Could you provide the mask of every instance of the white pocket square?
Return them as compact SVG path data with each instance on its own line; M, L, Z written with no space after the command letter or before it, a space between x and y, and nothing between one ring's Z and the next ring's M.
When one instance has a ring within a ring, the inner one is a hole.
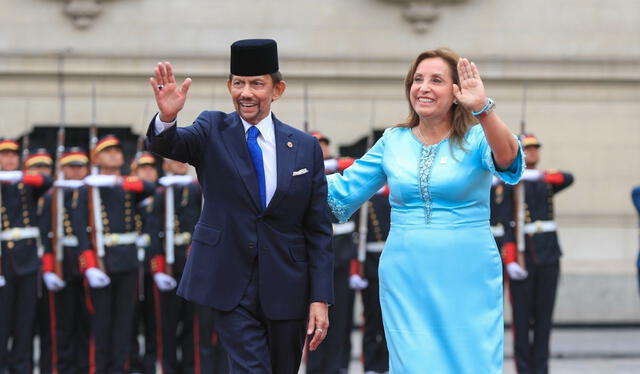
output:
M308 169L304 168L293 172L292 176L297 176L302 175L308 173Z

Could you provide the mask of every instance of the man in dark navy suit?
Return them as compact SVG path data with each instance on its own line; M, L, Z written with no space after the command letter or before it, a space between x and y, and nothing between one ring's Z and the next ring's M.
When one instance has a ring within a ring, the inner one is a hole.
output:
M231 373L261 373L294 374L298 372L306 334L312 336L309 348L314 351L326 336L328 325L328 305L333 303L331 225L326 203L327 190L321 149L316 139L279 121L271 112L271 103L281 97L286 86L279 71L276 42L271 39L236 41L231 47L230 77L226 84L236 110L229 114L216 111L205 111L188 127L176 128L177 114L183 107L191 81L189 77L178 87L170 63L158 63L151 81L159 111L147 132L150 150L165 157L188 163L195 167L204 197L202 213L193 233L191 248L177 294L191 301L213 307L220 339L229 356Z

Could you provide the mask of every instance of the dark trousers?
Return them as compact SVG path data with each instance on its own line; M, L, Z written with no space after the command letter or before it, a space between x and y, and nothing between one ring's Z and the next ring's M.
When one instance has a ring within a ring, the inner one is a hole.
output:
M194 322L195 308L193 304L176 295L175 290L164 292L155 288L156 308L159 319L159 334L157 343L158 347L158 359L161 365L163 373L167 374L182 373L194 373L194 360L195 356L194 345ZM178 349L181 353L181 360L178 360Z
M222 345L229 355L230 374L298 374L305 338L305 320L270 320L265 316L261 306L258 290L258 275L257 266L253 267L252 277L242 298L239 305L231 311L227 312L216 310L215 319Z
M42 280L39 280L39 286L36 310L36 319L34 331L39 338L39 347L40 353L38 359L37 365L41 374L47 374L52 373L52 358L51 335L50 301L47 289Z
M352 316L349 306L350 297L349 280L349 268L347 263L346 265L334 268L334 289L335 305L329 309L329 316L330 326L325 339L315 352L308 351L306 370L307 374L339 374L342 367L342 362L336 357L340 357L345 348L345 341L351 337L348 330L349 320Z
M32 373L32 349L37 297L37 273L21 276L12 273L10 266L5 266L10 270L3 274L6 280L6 285L0 288L0 373L10 372L13 374ZM9 338L13 339L10 352L8 348Z
M129 357L135 305L137 296L137 271L114 274L109 274L111 282L108 287L91 289L91 298L94 312L91 319L92 331L90 352L92 363L95 367L95 374L110 373L108 374L124 373L126 364Z
M194 322L194 331L196 334L194 340L199 349L195 351L194 367L196 374L229 374L228 356L226 352L222 347L215 324L214 317L214 312L211 308L200 305L195 305L196 311Z
M52 369L59 374L87 373L89 365L88 359L89 333L90 324L86 304L85 286L82 278L68 280L65 288L56 292L45 292L45 296L49 301L50 328L51 346L51 357Z
M559 276L559 262L546 265L528 265L527 270L529 274L526 279L519 281L510 280L510 288L513 317L512 327L514 334L514 351L516 367L519 374L548 374L549 346L552 318ZM533 330L533 339L531 342L530 335Z
M369 283L368 287L362 291L364 322L363 346L364 364L364 372L370 371L382 373L389 371L389 354L386 343L379 297L379 286L378 269L380 253L367 253L365 268L365 276Z
M130 366L132 371L141 372L148 374L152 374L156 372L156 313L154 293L154 281L151 274L144 274L141 284L138 285L138 296L134 313L134 320L130 358ZM142 350L138 340L140 333L144 339L144 350Z

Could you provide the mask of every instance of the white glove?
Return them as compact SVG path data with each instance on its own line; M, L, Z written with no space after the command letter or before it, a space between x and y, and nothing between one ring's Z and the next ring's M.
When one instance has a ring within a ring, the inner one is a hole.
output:
M6 285L6 281L4 277L5 276L0 275L0 288Z
M166 187L176 185L182 186L187 185L193 183L193 177L189 175L172 175L168 176L160 177L159 182L161 185Z
M77 189L83 186L84 182L81 180L70 180L65 179L61 180L57 180L53 183L55 187L73 189Z
M325 175L326 174L328 174L336 172L338 168L338 160L333 158L331 159L324 160Z
M349 281L349 287L354 290L362 290L367 288L368 286L368 280L364 279L358 274L354 274L350 276Z
M94 187L108 187L115 186L118 182L118 176L114 175L105 175L97 174L95 175L90 175L84 178L84 184Z
M170 291L176 288L177 284L176 280L172 277L164 273L160 272L159 272L155 274L154 275L154 280L159 290L164 292L169 291Z
M0 182L13 183L17 183L21 181L23 177L23 175L22 171L17 170L15 171L0 171Z
M62 289L66 286L66 283L55 274L56 273L50 272L45 272L43 275L43 279L46 286L49 291L53 291L54 292L58 291Z
M533 169L525 169L522 176L521 180L526 181L535 181L540 180L544 178L544 174L541 170Z
M521 267L517 262L507 263L506 267L509 278L515 280L523 280L527 278L528 274L528 272Z
M85 275L88 281L91 288L104 288L110 284L110 279L107 274L100 270L96 268L90 268L85 271Z

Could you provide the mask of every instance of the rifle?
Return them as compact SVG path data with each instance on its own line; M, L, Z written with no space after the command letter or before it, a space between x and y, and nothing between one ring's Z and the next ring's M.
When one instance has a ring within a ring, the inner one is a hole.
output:
M522 268L526 270L525 251L526 246L525 243L525 234L524 230L525 220L524 214L525 194L524 182L520 181L514 188L514 215L515 229L514 227L517 252L517 262ZM521 135L525 134L526 120L525 121L526 113L527 89L526 81L523 86L522 106L520 128Z
M95 249L97 257L98 268L104 272L105 270L104 259L105 253L101 212L102 210L100 192L98 187L89 187L89 198L90 222L93 245ZM98 139L97 136L96 111L96 103L95 82L92 87L92 115L89 140L91 171L91 175L98 175L98 169L95 151Z
M165 246L166 268L166 273L171 276L173 276L173 265L175 262L175 243L174 234L175 226L174 217L175 213L174 196L174 187L170 185L166 187L165 194ZM171 175L169 172L167 175Z
M309 123L308 116L309 118L308 101L309 103L308 96L308 86L306 80L303 85L304 115L304 132L307 133L309 132Z
M61 278L63 277L62 270L62 264L64 253L62 242L64 235L63 215L64 209L64 192L62 188L54 187L54 191L52 205L52 229L54 227L51 245L55 260L54 271ZM58 78L58 84L60 103L60 123L57 135L57 140L55 174L56 180L63 180L64 176L59 163L64 152L65 136L65 103L64 80L63 66L64 60L64 54L59 55Z

